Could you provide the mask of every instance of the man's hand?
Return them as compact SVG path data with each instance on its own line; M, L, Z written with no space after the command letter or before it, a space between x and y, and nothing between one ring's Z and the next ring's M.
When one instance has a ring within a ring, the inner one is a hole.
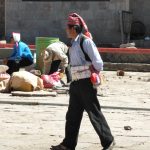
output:
M64 68L59 70L60 74L60 76L61 80L64 76L65 70Z
M44 53L44 59L48 59L49 55L49 54L46 50Z
M49 55L49 54L45 49L42 53L41 51L41 56L43 59L44 60L48 59Z
M91 64L90 69L92 73L96 73L99 74L100 72L95 69L93 65L92 66Z
M61 73L65 73L65 70L66 69L62 68L58 71Z

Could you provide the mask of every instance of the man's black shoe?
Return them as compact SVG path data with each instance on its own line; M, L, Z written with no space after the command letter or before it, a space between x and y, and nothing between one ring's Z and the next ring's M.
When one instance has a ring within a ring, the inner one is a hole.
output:
M114 140L110 143L110 144L102 149L103 150L112 150L116 144Z
M56 146L51 146L50 150L72 150L60 144Z

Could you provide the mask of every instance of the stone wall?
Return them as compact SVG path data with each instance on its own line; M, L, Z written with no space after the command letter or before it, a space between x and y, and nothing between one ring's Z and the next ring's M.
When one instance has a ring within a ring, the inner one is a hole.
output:
M146 34L149 35L150 35L150 12L149 14L150 10L150 0L131 0L130 3L130 8L133 13L133 20L136 21L136 20L140 21L144 23L146 27Z
M12 33L10 32L15 31L21 32L23 40L29 43L35 43L35 37L39 36L43 36L58 37L64 42L68 42L65 31L66 22L68 14L72 12L76 12L82 16L86 22L94 38L96 44L104 43L102 44L117 43L121 43L121 37L119 19L119 11L124 10L129 10L129 0L119 0L101 1L97 1L77 2L76 1L66 2L59 1L55 2L24 2L21 0L6 0L6 34Z
M149 14L150 10L150 0L130 0L130 9L133 13L133 21L140 21L145 24L146 30L145 37L148 36L149 38L150 39L150 12ZM138 47L141 47L150 48L150 40L147 40L143 40L145 39L143 38L140 39L135 41L136 42Z
M0 38L1 40L4 36L5 32L5 10L4 3L5 5L5 0L0 0Z

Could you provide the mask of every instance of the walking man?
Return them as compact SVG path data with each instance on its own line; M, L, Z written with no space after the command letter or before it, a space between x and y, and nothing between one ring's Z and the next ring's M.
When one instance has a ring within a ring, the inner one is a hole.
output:
M97 48L91 38L92 38L91 34L88 31L88 29L83 19L76 13L69 14L66 31L68 38L72 38L72 45L69 50L69 54L70 62L71 67L72 81L70 85L70 94L69 105L68 110L66 116L65 137L62 142L62 143L56 146L52 146L50 150L75 150L77 143L80 125L82 118L84 110L86 111L93 126L100 139L103 150L112 150L114 143L114 138L111 133L110 129L102 112L101 113L101 108L97 98L97 89L93 87L93 85L90 79L91 75L91 68L97 72L103 71L103 62ZM81 46L81 40L84 36L84 40ZM90 58L88 60L86 55Z

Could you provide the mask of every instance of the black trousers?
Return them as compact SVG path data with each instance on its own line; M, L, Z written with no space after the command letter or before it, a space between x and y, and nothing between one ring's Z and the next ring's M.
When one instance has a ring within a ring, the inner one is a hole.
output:
M65 137L62 143L60 143L72 150L75 150L75 148L77 144L78 136L80 125L82 118L84 110L87 112L89 117L90 121L92 124L99 137L101 142L101 145L104 147L110 143L113 139L110 129L102 112L101 113L101 108L97 98L97 90L93 88L93 86L89 78L87 79L83 79L76 81L72 82L70 86L70 98L68 110L66 116L65 136Z
M15 60L8 60L7 65L9 68L7 71L7 73L11 75L13 72L20 71L18 70L22 67L28 66L34 63L32 62L34 61L27 59L29 58L20 58L22 59L18 62Z
M51 74L57 71L58 71L61 61L62 60L56 60L52 62L51 67L49 74ZM65 71L67 79L67 83L69 83L71 81L71 77L70 66L68 65L65 69Z

